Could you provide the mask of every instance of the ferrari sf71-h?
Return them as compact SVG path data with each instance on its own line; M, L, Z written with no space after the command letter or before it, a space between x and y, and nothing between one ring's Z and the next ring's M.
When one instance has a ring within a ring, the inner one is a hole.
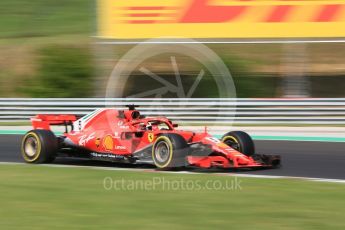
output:
M224 168L267 168L280 166L280 157L276 155L260 155L255 153L254 144L251 138L247 133L240 131L232 131L223 135L221 139L216 138L209 134L206 129L202 132L185 131L178 129L178 125L165 117L146 117L141 115L134 105L129 105L128 109L120 110L108 108L97 110L79 119L74 115L48 115L40 114L31 119L33 130L27 132L22 141L21 150L24 161L31 163L50 163L57 157L78 157L115 162L138 163L150 163L159 168L168 169L189 166L205 168L217 167ZM65 125L65 132L57 137L51 130L51 125Z

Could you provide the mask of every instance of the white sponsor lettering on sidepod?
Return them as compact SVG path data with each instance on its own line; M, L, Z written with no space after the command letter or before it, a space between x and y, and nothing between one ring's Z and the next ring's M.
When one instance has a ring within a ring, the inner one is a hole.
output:
M88 141L90 141L90 140L95 138L95 132L92 133L88 135L84 135L80 137L79 141L79 145L84 146L85 146Z
M221 143L221 141L213 137L207 137L206 139L212 142L217 143Z
M127 148L124 146L115 146L115 149L120 150L125 150Z

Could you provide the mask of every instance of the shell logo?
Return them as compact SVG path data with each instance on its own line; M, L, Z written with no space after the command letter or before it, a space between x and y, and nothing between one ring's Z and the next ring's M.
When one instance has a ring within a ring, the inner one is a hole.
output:
M286 37L345 37L345 0L226 0L145 0L137 1L99 0L99 31L101 37L114 38L144 38L167 37L212 38L253 38Z
M104 137L103 141L103 145L105 149L105 150L112 151L114 146L114 144L113 139L111 135L108 135Z

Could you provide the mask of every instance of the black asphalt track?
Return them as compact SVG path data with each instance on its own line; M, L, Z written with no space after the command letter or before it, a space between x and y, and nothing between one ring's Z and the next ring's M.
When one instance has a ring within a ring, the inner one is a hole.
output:
M278 154L282 156L282 167L277 169L271 169L251 171L247 170L243 171L227 171L231 172L251 174L302 177L324 178L331 179L345 179L345 143L328 142L278 141L255 141L257 153L264 154ZM3 162L24 162L23 161L20 155L20 149L21 135L0 135L0 161ZM115 167L146 168L151 166L137 166L85 160L75 159L65 159L59 158L53 164L83 165L96 166ZM200 172L215 172L215 170L203 170Z

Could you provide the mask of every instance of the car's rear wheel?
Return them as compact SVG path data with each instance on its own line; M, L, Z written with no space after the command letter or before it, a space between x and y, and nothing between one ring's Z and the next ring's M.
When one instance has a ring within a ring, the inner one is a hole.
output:
M227 133L222 137L221 141L229 146L234 149L248 156L251 156L255 154L255 146L253 141L251 137L246 133L242 131L233 131Z
M163 169L176 168L186 166L186 157L188 153L188 145L184 138L177 134L163 134L156 139L154 144L152 148L152 158L155 165L159 168Z
M56 137L52 131L46 130L32 130L27 132L23 138L21 146L21 150L22 156L26 162L31 163L50 163L55 159L58 148L58 142Z

